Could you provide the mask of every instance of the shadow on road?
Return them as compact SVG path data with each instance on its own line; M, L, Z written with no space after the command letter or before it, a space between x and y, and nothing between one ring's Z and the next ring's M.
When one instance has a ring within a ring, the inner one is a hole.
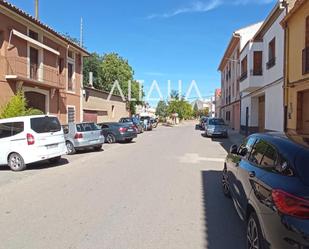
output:
M205 237L205 249L231 249L229 248L245 249L246 245L245 226L238 216L235 210L231 199L225 197L222 192L221 187L221 171L202 171L201 175L202 181L204 215Z
M226 151L227 152L231 151L230 150L230 147L234 144L227 138L218 138L214 137L213 139L212 137L212 141L220 144Z
M70 163L69 162L67 159L63 158L57 163L51 163L48 161L43 161L35 163L34 163L27 165L26 171L29 170L40 170L57 167L64 166ZM8 167L10 166L1 166L0 169L0 171L10 171L12 170Z

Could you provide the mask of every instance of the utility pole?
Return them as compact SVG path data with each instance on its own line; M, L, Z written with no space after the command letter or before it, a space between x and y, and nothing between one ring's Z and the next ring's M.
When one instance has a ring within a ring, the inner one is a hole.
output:
M81 16L80 29L80 47L83 47L83 19Z
M37 19L38 21L39 17L39 0L35 0L35 19Z

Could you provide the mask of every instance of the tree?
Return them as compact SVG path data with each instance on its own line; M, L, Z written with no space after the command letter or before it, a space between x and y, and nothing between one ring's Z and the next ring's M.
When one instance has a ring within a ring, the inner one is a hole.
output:
M195 118L198 118L200 114L199 111L197 103L195 103L194 106L193 111Z
M182 120L191 118L193 116L193 112L191 104L183 99L179 100L173 100L169 102L168 109L168 114L171 115L175 113L177 113L179 118Z
M85 57L84 59L83 68L84 79L84 83L87 87L89 84L89 73L92 72L93 74L93 86L97 89L103 89L102 81L101 77L102 73L101 66L103 60L101 55L100 57L100 55L96 53L92 53L89 57Z
M168 115L168 107L165 101L159 101L156 109L156 115L160 117L161 118L166 118Z
M22 91L18 91L17 94L12 97L9 101L1 110L0 114L0 118L9 118L21 116L35 115L39 115L43 114L43 112L39 110L27 107L27 101Z

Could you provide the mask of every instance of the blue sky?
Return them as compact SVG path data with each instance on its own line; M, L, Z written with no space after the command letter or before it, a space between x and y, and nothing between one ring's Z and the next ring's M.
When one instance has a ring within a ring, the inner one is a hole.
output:
M113 0L92 0L88 1L80 0L40 0L40 20L60 32L67 33L75 37L79 37L80 29L80 18L83 17L84 23L84 44L90 52L97 52L101 54L111 52L116 52L128 59L135 72L135 79L145 80L145 90L148 91L153 80L157 80L162 92L165 98L167 93L167 81L171 80L173 89L177 89L179 80L183 80L183 88L185 92L192 80L196 81L203 97L213 94L215 88L220 87L220 75L217 71L218 65L233 31L264 19L273 7L276 1L272 0L167 0L148 1L136 0L125 1ZM11 0L9 1L32 15L34 12L34 0ZM152 97L159 96L155 92ZM192 98L196 96L193 91ZM154 100L151 104L156 105Z

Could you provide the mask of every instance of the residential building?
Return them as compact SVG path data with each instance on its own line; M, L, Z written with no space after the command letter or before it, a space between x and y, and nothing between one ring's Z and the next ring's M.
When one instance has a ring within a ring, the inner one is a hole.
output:
M226 50L222 58L218 69L221 73L221 89L222 93L221 116L229 126L231 128L237 131L241 130L240 129L240 90L239 81L240 69L239 58L240 52L245 46L248 41L253 37L257 30L261 27L262 23L258 23L253 25L243 28L234 32Z
M208 110L209 117L210 116L214 116L215 108L214 101L214 97L210 97L210 99L198 99L191 103L193 110L195 107L196 106L198 110L199 111L204 111Z
M142 116L156 117L156 108L151 107L148 103L143 104L145 105L137 105L136 108L136 115L141 117Z
M0 106L2 106L19 90L24 91L29 107L39 109L45 113L57 115L63 124L73 121L79 122L82 118L82 110L81 106L82 98L82 87L83 57L90 55L84 49L64 37L27 13L5 1L0 0Z
M215 92L215 117L220 118L221 118L221 101L222 103L221 94L221 89L216 89Z
M263 24L253 37L245 46L240 53L240 81L241 103L241 132L247 134L256 132L275 131L284 131L284 107L283 100L284 92L283 88L284 80L284 31L280 23L286 15L286 10L281 0L275 6L269 14ZM287 1L292 3L293 1Z
M91 87L84 87L83 104L83 122L99 122L97 123L105 122L117 122L123 117L129 117L130 114L127 108L127 104L125 100L123 100L121 96L115 95L111 95L109 98L109 92L104 91L95 89Z
M295 132L309 135L309 1L305 0L298 0L295 4L294 8L290 11L283 21L282 24L285 30L286 35L285 46L285 56L286 60L285 75L285 89L286 125L287 130L291 132Z

